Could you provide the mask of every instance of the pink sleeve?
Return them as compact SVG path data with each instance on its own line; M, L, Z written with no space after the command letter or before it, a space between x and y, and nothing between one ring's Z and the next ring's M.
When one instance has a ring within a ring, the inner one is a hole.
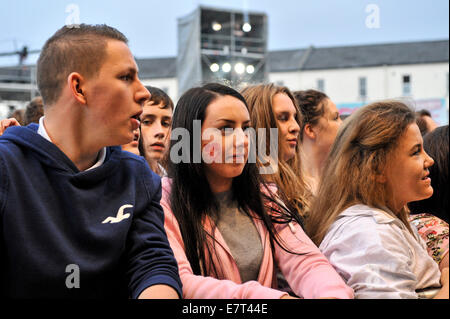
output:
M164 188L161 203L164 210L165 220L165 229L173 252L178 263L179 273L183 286L183 298L192 299L278 299L287 294L287 293L263 286L258 281L250 281L242 284L238 284L230 280L220 280L215 278L196 275L193 272L184 250L184 245L179 227L177 221L170 208L167 198L167 193L164 195Z
M276 244L275 257L278 265L293 291L299 296L309 299L316 298L329 298L350 299L354 298L353 290L347 285L326 258L298 224L292 222L288 225L284 224L275 225L283 241L282 243L292 251L303 254L301 255L292 254L285 251Z

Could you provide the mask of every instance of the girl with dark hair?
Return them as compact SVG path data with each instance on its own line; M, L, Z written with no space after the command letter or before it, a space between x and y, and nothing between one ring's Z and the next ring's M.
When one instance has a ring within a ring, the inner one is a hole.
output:
M353 293L299 226L300 216L273 199L274 189L270 189L260 178L256 163L249 161L249 141L250 117L245 99L234 89L218 84L208 84L202 87L190 89L181 97L174 112L168 169L169 178L162 178L163 190L161 204L165 212L165 229L179 266L179 272L183 285L183 298L290 298L289 294L276 289L275 267L279 267L296 295L306 298L352 298Z
M424 149L434 160L434 165L429 168L429 175L433 189L433 195L429 198L419 201L412 202L408 204L410 211L410 221L417 229L419 233L426 242L428 252L439 265L441 269L449 266L449 184L448 176L449 160L449 126L445 125L437 128L423 136Z
M416 214L426 211L444 220L449 224L449 178L448 174L449 166L449 126L445 125L437 128L431 132L426 134L423 139L424 147L425 151L434 159L434 165L429 170L430 172L431 184L434 190L433 195L429 198L425 199L421 201L413 202L408 205L411 210L411 213Z
M305 182L310 186L312 193L316 192L325 163L332 145L336 137L339 128L342 122L339 112L334 102L324 93L312 89L303 91L296 91L293 93L299 106L299 109L303 116L303 121L300 127L300 153L301 163L304 174Z

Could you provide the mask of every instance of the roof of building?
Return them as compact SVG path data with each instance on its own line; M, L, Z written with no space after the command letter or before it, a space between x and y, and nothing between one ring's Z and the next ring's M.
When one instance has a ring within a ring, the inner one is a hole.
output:
M449 62L449 40L439 40L437 41L428 41L363 45L351 46L329 47L316 48L312 46L308 48L285 50L270 51L268 54L268 64L269 72L285 72L303 70L336 69L346 68L369 67L385 65L396 65L419 64ZM158 58L136 59L140 69L140 78L165 78L176 77L176 57L171 57L167 58Z
M328 47L318 48L314 48L303 67L304 70L349 68L378 66L383 65L395 65L416 64L445 62L449 61L449 40L441 40L439 41L430 41L363 45L355 46ZM272 54L277 54L273 51Z
M449 62L449 39L444 40L395 43L330 47L323 47L317 48L312 46L308 48L272 51L268 52L268 66L269 72L286 72L304 70L337 69L345 68L368 67L386 65L396 65L417 64ZM139 69L141 79L176 78L176 57L160 57L158 58L136 58ZM0 68L0 82L30 82L30 66Z
M296 49L294 50L272 51L268 53L268 66L270 71L275 72L283 72L288 71L299 70L304 59L306 55L307 51L306 49Z

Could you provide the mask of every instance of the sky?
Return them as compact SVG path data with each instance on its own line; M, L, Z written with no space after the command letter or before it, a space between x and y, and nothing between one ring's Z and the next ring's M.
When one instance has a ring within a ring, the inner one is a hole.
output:
M41 49L46 40L58 29L67 23L107 24L117 28L128 37L130 47L134 55L139 58L152 57L175 57L177 52L177 19L192 12L200 5L227 9L263 12L268 15L268 50L275 50L304 48L312 45L319 47L444 39L449 39L449 0L257 0L84 0L0 0L0 53L16 51L25 45L31 50ZM19 59L15 57L0 57L0 65L16 65ZM38 54L28 56L26 63L35 63Z

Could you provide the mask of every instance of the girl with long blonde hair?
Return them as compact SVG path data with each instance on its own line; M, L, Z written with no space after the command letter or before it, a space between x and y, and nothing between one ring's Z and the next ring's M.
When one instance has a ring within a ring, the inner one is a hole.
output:
M244 88L241 93L247 101L249 108L252 126L260 135L261 129L265 131L266 139L265 150L265 154L270 154L270 143L278 142L278 150L276 168L271 173L262 175L265 181L276 184L278 188L278 194L283 202L287 205L289 209L297 211L305 219L311 198L311 193L303 181L299 152L299 136L302 120L302 116L294 96L288 88L283 86L277 86L271 83L252 86ZM278 140L272 141L270 129L275 127L278 131ZM259 163L260 168L265 163Z
M448 299L448 267L441 275L437 265L427 253L425 245L408 221L407 202L429 198L433 192L430 182L428 169L433 163L433 159L427 155L423 148L423 143L420 131L415 122L414 112L400 101L384 101L371 104L360 109L350 116L340 129L331 150L306 226L307 232L348 284L354 289L356 298L418 298L418 290L444 285L435 297Z

